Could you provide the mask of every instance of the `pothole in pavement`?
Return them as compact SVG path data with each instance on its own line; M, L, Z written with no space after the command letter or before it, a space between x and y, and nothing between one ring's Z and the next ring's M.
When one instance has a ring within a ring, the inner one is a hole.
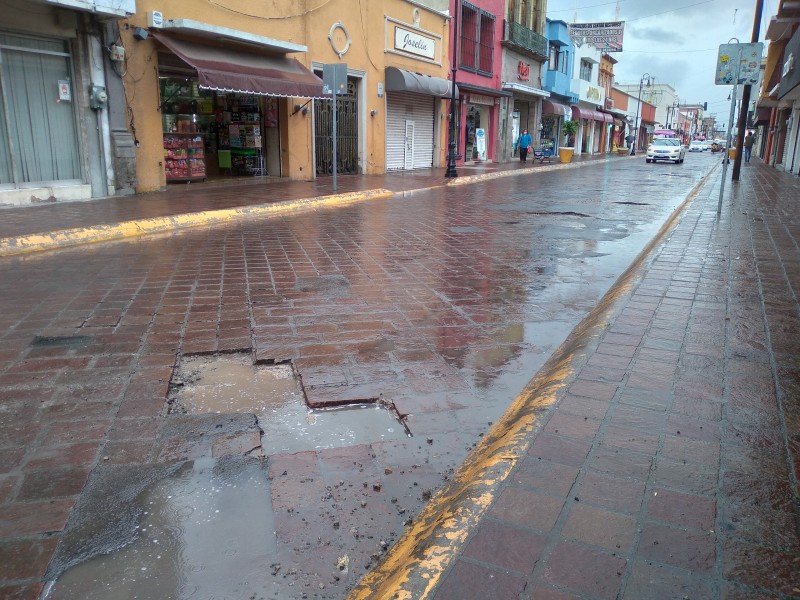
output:
M49 585L44 595L49 600L71 599L94 600L113 598L137 598L145 600L204 598L274 598L273 583L267 568L276 552L274 515L264 499L269 497L269 482L264 462L250 457L229 457L219 460L207 458L170 465L100 467L92 476L71 517L48 573Z
M348 297L351 293L350 288L350 283L344 275L333 274L311 277L298 277L295 284L295 291L314 293L336 298Z
M30 344L31 347L36 348L71 347L80 347L90 345L94 339L92 336L78 335L72 336L35 336Z
M291 364L264 365L254 364L249 354L232 354L184 356L171 381L167 413L195 415L205 414L248 413L255 414L262 432L262 450L265 455L271 455L349 446L407 438L410 434L391 403L377 401L353 403L326 409L310 409L307 405L304 393Z
M526 214L537 216L570 216L584 218L591 218L591 215L586 214L572 211L526 211Z

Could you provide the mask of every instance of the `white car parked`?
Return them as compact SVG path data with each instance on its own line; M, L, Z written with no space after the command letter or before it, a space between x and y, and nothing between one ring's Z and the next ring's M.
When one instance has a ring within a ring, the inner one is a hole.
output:
M648 146L646 154L646 163L653 163L659 160L670 161L676 163L684 163L686 149L677 138L664 138L662 139L656 139Z

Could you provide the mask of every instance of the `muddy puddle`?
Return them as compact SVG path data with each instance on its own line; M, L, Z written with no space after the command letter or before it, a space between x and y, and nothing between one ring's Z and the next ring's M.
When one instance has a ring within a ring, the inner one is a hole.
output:
M269 567L276 551L268 480L262 464L256 459L216 462L210 458L186 463L174 473L154 483L133 500L139 518L129 521L122 519L115 525L121 538L133 533L134 540L120 549L90 559L66 571L45 597L49 600L126 600L135 598L141 600L185 599L212 600L274 597ZM88 548L100 540L107 545L109 536L107 531L101 535L89 528L81 540L81 548ZM109 550L98 546L98 551Z
M290 364L254 365L250 356L246 354L184 357L173 382L169 411L188 414L225 413L255 413L262 431L262 451L266 456L403 439L408 437L408 432L390 407L380 403L357 404L334 408L312 410L307 407L304 394Z

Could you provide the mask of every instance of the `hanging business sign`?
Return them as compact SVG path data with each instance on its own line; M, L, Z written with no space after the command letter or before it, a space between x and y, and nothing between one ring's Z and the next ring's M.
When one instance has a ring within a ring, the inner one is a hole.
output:
M740 44L721 44L719 48L715 80L715 85L758 85L761 71L760 67L763 50L763 43L742 43Z
M569 24L569 34L576 46L580 47L584 43L591 45L604 52L621 52L623 48L624 21L616 21L612 22L580 23Z

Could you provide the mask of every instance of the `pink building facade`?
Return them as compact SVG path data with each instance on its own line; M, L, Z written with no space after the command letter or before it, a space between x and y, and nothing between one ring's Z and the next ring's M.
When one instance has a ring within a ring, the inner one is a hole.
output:
M456 164L492 161L497 161L501 102L510 94L501 90L502 51L500 43L503 38L505 0L451 0L450 11L458 20L456 54L458 97L456 109L457 127ZM449 41L453 49L453 39Z

